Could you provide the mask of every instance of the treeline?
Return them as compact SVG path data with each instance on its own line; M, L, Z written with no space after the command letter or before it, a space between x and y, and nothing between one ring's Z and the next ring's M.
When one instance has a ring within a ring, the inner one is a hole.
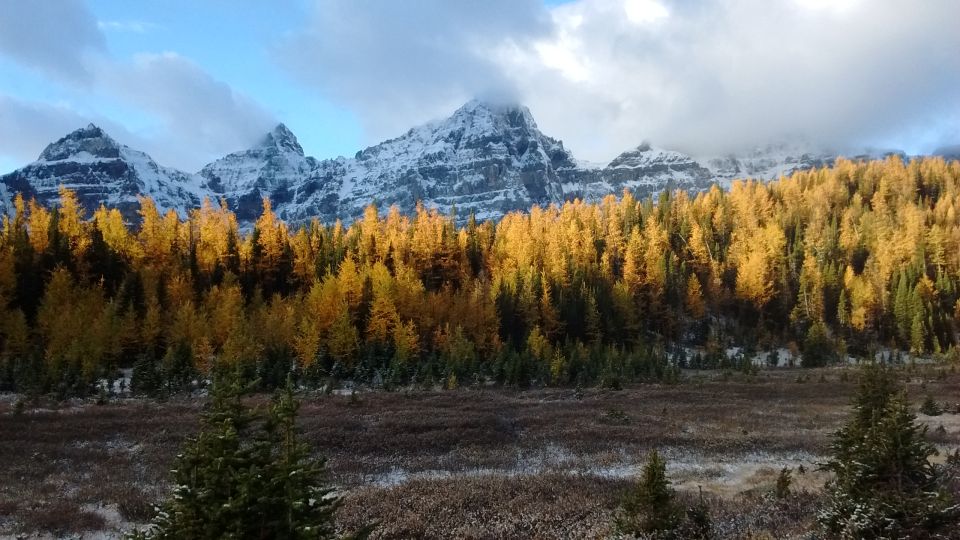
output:
M268 387L278 385L291 373L307 382L341 378L391 385L411 383L459 385L491 380L509 384L588 384L675 377L678 367L732 367L724 348L747 343L759 351L796 341L807 366L832 361L842 354L865 355L880 344L921 353L946 353L956 344L960 266L960 163L924 158L905 163L896 157L865 163L839 161L834 167L798 173L775 182L736 182L729 191L663 193L658 200L608 197L598 204L575 202L508 215L498 223L465 221L420 207L412 217L371 208L352 225L310 223L293 230L275 217L268 200L251 231L241 231L232 212L207 202L183 221L172 211L162 215L150 199L142 199L138 226L128 226L118 211L102 208L86 217L73 193L62 189L59 207L49 209L16 197L14 215L5 218L0 243L0 389L71 394L89 392L94 381L136 364L134 382L142 391L173 390L204 378L217 366L241 366ZM681 345L703 351L691 355Z

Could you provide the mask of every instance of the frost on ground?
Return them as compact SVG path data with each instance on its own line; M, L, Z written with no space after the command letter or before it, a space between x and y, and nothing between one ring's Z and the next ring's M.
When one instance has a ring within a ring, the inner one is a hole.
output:
M701 372L676 385L634 385L620 391L569 388L516 390L481 385L450 391L408 389L403 392L305 392L299 420L306 439L327 462L330 483L346 498L339 514L348 529L376 520L384 524L380 538L451 538L605 537L623 494L632 487L649 451L656 447L667 461L669 477L681 492L696 495L702 487L724 528L724 539L767 531L773 537L801 537L815 526L816 493L826 478L816 465L828 453L831 434L847 419L856 378L838 368L806 370L788 368L722 377ZM204 396L176 396L164 402L111 397L101 406L90 400L27 402L23 413L15 413L16 396L0 396L0 537L55 538L111 538L137 523L149 522L154 505L169 493L169 469L184 440L196 432ZM917 408L928 393L940 404L952 404L960 393L960 375L920 365L906 384ZM960 446L960 415L949 410L940 416L920 416L943 455ZM797 496L786 503L770 502L778 471L791 467ZM267 395L251 397L265 403Z
M660 448L661 455L668 461L668 471L674 484L678 489L696 492L700 489L718 495L731 495L748 490L772 486L782 468L806 471L800 477L800 484L812 489L821 487L827 477L818 470L818 464L825 458L805 452L782 453L754 452L711 457L685 448ZM635 479L641 474L645 456L632 456L620 451L620 461L611 462L607 459L596 459L590 456L577 456L561 446L550 445L545 448L528 452L517 450L517 458L513 466L503 468L473 467L446 469L411 470L395 467L385 472L364 476L359 484L386 487L397 486L416 480L437 480L468 477L517 477L555 474L606 479Z

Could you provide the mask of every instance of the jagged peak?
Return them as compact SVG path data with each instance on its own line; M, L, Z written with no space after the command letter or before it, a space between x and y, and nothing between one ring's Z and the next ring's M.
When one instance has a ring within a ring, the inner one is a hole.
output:
M284 123L279 123L277 126L263 137L258 145L261 148L270 148L274 147L291 151L303 155L304 152L296 137Z
M483 116L502 119L512 127L525 127L531 129L539 129L529 109L525 106L509 100L496 100L475 98L468 101L454 112L450 119Z
M79 128L68 134L61 139L71 139L76 140L80 139L101 138L111 139L105 131L94 123L88 123L87 126Z
M102 129L90 122L87 126L77 129L47 146L39 156L40 160L53 161L67 159L83 152L98 158L114 158L119 157L120 145Z
M692 157L686 154L672 150L668 150L655 146L649 140L644 140L635 148L622 153L612 160L607 166L611 168L627 168L647 166L652 164L687 165L691 164L698 165Z

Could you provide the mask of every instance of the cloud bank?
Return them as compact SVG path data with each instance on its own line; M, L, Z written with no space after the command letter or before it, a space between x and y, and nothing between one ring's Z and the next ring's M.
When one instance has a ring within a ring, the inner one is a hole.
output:
M98 86L125 102L150 112L160 122L159 127L154 133L142 134L145 149L149 148L151 155L161 163L182 165L188 170L194 170L223 154L248 147L276 124L276 120L258 104L224 82L214 79L197 64L175 53L168 52L159 54L139 54L129 63L105 63L98 72Z
M909 152L925 152L960 141L960 36L960 1L934 0L905 4L898 0L573 0L550 7L539 0L448 1L314 0L281 42L256 42L291 78L269 82L267 91L283 97L282 85L297 84L351 112L362 122L369 145L400 134L414 125L444 116L472 97L528 104L545 133L561 138L581 158L602 162L644 140L701 156L747 150L769 143L797 140L842 151L869 146L899 147ZM123 142L144 149L163 163L193 171L214 157L249 146L276 122L266 108L191 60L173 52L155 51L121 59L108 52L106 32L134 34L160 28L138 20L97 20L81 0L53 2L4 1L0 27L0 57L42 77L61 99L44 101L0 87L0 157L26 162L35 158L46 143L90 121L101 124ZM142 128L129 131L105 118L104 102L135 113ZM343 127L315 119L332 133Z
M116 29L117 23L96 21L85 5L77 0L65 0L58 2L4 2L4 15L0 19L0 54L27 69L38 72L59 83L81 103L93 96L118 102L147 114L155 123L146 131L132 133L101 115L89 112L68 102L50 103L6 95L0 86L0 152L24 162L32 161L48 143L90 122L100 125L122 143L147 151L161 163L192 171L225 153L245 148L275 125L276 121L264 108L223 82L214 78L199 65L175 53L141 54L126 62L113 57L106 50L103 29ZM146 29L144 22L131 30Z
M3 3L3 13L0 17L0 54L56 78L73 82L90 82L91 76L87 66L91 57L104 54L105 42L95 19L80 0L64 0L59 2L27 2L7 1Z
M359 112L371 142L397 135L416 124L448 113L471 97L481 95L505 99L519 98L513 75L505 71L498 58L504 48L530 48L534 40L548 37L553 23L540 0L490 0L483 2L458 2L446 0L417 0L412 2L365 0L318 0L307 25L275 48L275 57L295 79Z
M510 95L529 106L545 132L561 137L582 158L605 159L644 140L702 155L741 150L786 138L842 149L865 145L899 144L911 151L924 151L960 135L956 128L960 113L960 33L954 29L960 17L960 2L935 0L907 5L895 0L579 0L548 9L537 2L459 3L436 1L394 3L323 0L315 3L314 15L305 28L278 49L278 55L294 76L358 112L371 133L369 142L401 132L404 127L449 113L459 103L478 94Z

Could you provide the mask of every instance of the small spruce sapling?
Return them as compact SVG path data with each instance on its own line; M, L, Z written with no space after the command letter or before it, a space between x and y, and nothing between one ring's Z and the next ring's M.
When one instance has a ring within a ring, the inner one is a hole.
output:
M293 395L293 385L289 378L285 389L275 396L267 411L249 408L240 398L253 386L241 385L239 376L218 380L213 386L210 409L202 416L202 429L196 437L190 439L176 459L173 475L173 496L160 507L151 525L145 530L130 535L134 539L189 539L252 538L319 539L334 537L333 521L338 500L322 481L324 461L311 457L310 448L299 439L295 421L299 406Z
M682 515L676 500L676 495L666 474L666 463L654 449L649 454L639 483L623 503L623 514L618 520L617 525L621 531L628 534L651 533L673 531L680 525Z
M786 499L790 494L792 481L793 481L791 468L783 467L778 475L774 491L774 494L777 499Z

